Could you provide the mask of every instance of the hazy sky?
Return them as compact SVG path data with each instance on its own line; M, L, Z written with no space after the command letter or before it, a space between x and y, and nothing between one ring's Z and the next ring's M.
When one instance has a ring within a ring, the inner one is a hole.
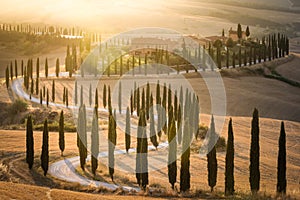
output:
M67 26L77 26L90 28L92 27L103 32L118 32L142 26L155 26L178 29L188 32L193 32L192 28L197 29L201 29L203 33L206 31L205 26L209 26L213 22L215 30L230 26L229 22L224 19L212 19L209 15L210 12L214 12L213 6L202 5L198 6L201 2L208 2L211 0L26 0L11 0L7 1L1 1L0 6L0 22L14 22L18 23L22 22L53 24ZM270 3L279 6L289 6L288 0L252 0L251 3ZM189 16L189 12L185 7L197 4L197 11L199 14L197 19ZM189 23L191 20L196 22ZM244 2L247 0L239 0ZM201 20L201 24L197 23ZM203 30L199 27L202 26ZM185 8L186 10L182 12Z

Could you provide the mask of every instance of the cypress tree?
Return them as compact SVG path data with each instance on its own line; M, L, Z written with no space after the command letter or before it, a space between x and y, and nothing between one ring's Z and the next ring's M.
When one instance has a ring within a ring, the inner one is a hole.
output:
M98 104L99 106L98 99L98 90L96 87L95 94L95 106L98 110Z
M148 179L148 160L147 156L148 152L148 146L146 130L146 123L145 114L143 110L142 110L139 117L138 127L137 134L137 145L136 164L136 176L137 182L141 188L145 190L145 189L149 182Z
M98 166L98 162L99 146L99 135L98 118L98 114L97 107L95 107L94 110L92 123L91 140L91 160L92 172L94 176L96 175L96 171Z
M190 137L191 139L188 120L185 120L184 123L183 139L182 144L181 164L180 175L180 191L183 192L184 192L190 189Z
M40 89L40 104L42 105L43 98L42 95L42 89Z
M180 103L178 107L177 118L177 136L178 144L181 144L182 136L182 125L183 127L182 122L182 117L181 110L181 106Z
M56 77L59 77L60 68L59 63L59 58L57 58L56 61L56 67L55 74L56 72Z
M246 28L246 37L248 38L250 36L250 32L249 27L248 25Z
M89 104L91 107L92 103L92 87L90 83L89 92Z
M114 118L112 114L110 112L109 119L109 123L108 140L109 138L108 143L109 150L108 154L109 172L110 176L113 182L114 166L114 151L116 143L116 123Z
M250 185L252 193L257 193L255 192L259 191L260 185L260 179L259 160L260 149L259 144L259 120L258 111L255 107L253 114L252 124L251 131L251 139L250 158L250 168L249 166L250 172L250 178L249 176Z
M36 95L38 95L39 91L39 78L36 78Z
M140 91L138 87L137 89L136 102L137 116L139 116L140 112Z
M39 62L39 58L37 58L36 65L36 75L38 79L39 77L39 66L40 68Z
M239 39L239 43L242 38L242 29L241 24L238 24L237 30L237 34Z
M46 97L46 102L48 108L49 105L49 92L47 87L47 91L46 94L47 92Z
M163 94L162 105L166 111L166 104L167 98L166 100L167 96L167 90L166 83L164 83Z
M229 49L227 46L226 55L226 67L229 68Z
M48 75L48 61L46 57L45 66L45 76L47 79Z
M228 128L228 135L227 146L225 164L225 195L233 195L234 193L234 138L232 124L232 120L230 117Z
M149 115L150 119L150 140L154 147L157 148L158 144L157 137L155 129L155 125L154 116L153 109L150 109L150 117Z
M177 121L178 113L178 101L177 94L177 90L175 90L174 99L174 120Z
M13 69L12 62L10 62L10 77L12 81L13 79Z
M149 82L147 82L146 93L146 118L149 119L149 115L150 103L150 86Z
M168 133L168 137L169 137L170 127L171 129L171 124L173 120L174 116L173 111L173 107L172 105L168 111L168 125L167 129Z
M171 84L169 84L168 93L168 109L169 111L172 105L172 97Z
M134 83L134 91L133 95L134 95L133 99L133 103L134 107L132 108L137 109L137 86L135 81Z
M112 114L112 108L111 99L111 95L110 86L108 86L108 105L109 113Z
M80 97L80 106L83 105L83 86L81 84Z
M131 134L130 136L131 133L130 128L131 125L130 122L130 114L129 107L127 107L126 114L126 122L125 137L125 143L126 151L128 154L128 150L130 149L131 138Z
M21 61L21 72L22 78L24 75L24 63L22 59Z
M87 144L86 125L86 111L84 103L83 105L81 105L79 109L78 122L77 128L78 134L77 143L79 148L80 164L81 168L84 172L85 168L85 166L87 155Z
M66 102L66 106L67 108L69 104L68 101L68 88L66 88L66 97L65 98Z
M65 148L64 130L64 116L63 109L60 114L59 125L59 147L61 151L61 156L63 156L63 152Z
M18 74L17 61L16 59L15 61L15 76L17 79Z
M63 95L63 103L65 103L66 93L66 88L64 86Z
M168 171L169 183L171 184L172 188L173 190L174 188L174 184L176 183L177 175L177 163L176 165L177 157L177 148L176 135L176 131L175 120L173 119L171 123L171 127L169 129L168 143L169 143L168 162Z
M143 87L142 94L142 102L141 109L145 111L145 92Z
M133 93L131 89L130 103L130 110L131 116L133 114L134 108L134 106Z
M76 106L78 102L78 96L77 92L78 94L77 89L78 85L77 87L77 81L75 81L75 86L74 91L75 89L74 94L74 102Z
M105 109L107 104L106 98L107 100L106 95L106 84L104 84L103 91L103 105Z
M211 192L213 192L213 188L215 187L217 180L217 165L216 150L215 145L217 138L217 134L216 136L215 129L214 118L212 115L211 122L209 133L208 150L211 149L209 153L208 151L207 158L208 177L208 183L211 189Z
M145 64L145 66L144 64L145 68L144 75L147 76L147 68L148 60L148 56L146 52L145 55L145 62L144 60Z
M44 84L43 89L43 98L47 97L46 96L46 88Z
M122 107L122 93L121 80L119 83L118 98L118 102L119 112L121 115Z
M34 161L34 141L33 134L32 121L32 117L29 115L27 119L26 130L26 161L28 165L29 169L33 169L32 168Z
M161 104L160 91L160 85L158 80L156 88L156 104L160 105Z
M41 157L41 166L44 172L44 176L46 176L48 170L49 160L49 146L48 142L49 138L48 133L48 123L46 118L44 123L43 138L42 150Z
M52 100L54 103L55 99L55 82L53 79L52 86Z
M7 66L6 71L6 86L8 89L9 85L9 70Z
M277 170L277 193L281 193L285 194L286 192L287 181L286 178L286 135L285 131L284 122L281 122L281 128L279 140L279 149L278 153Z

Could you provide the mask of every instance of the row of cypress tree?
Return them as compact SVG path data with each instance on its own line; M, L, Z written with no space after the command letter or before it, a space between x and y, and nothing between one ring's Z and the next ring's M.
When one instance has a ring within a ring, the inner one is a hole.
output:
M33 128L33 124L32 117L29 115L27 119L26 126L26 162L28 165L29 169L32 169L34 162L34 141ZM48 170L49 162L49 138L48 121L49 120L45 119L44 124L42 142L42 149L40 158L41 162L40 161L44 174L45 177L46 175ZM59 147L61 151L61 155L63 155L63 152L65 148L64 129L64 115L62 110L60 114L59 127Z

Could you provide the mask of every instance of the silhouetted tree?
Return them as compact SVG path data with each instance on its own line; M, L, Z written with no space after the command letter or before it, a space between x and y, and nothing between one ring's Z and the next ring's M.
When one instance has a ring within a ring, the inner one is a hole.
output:
M103 91L103 105L105 109L107 104L106 98L107 100L106 95L106 84L104 84Z
M59 58L57 58L56 61L56 67L55 74L56 72L56 77L59 77L60 68L59 63Z
M128 154L128 150L130 149L131 138L131 134L130 136L131 133L130 128L131 125L130 122L130 114L129 107L127 107L126 114L126 122L125 137L125 143L126 151Z
M208 146L208 150L210 150L207 155L207 159L208 177L208 183L211 189L211 193L212 192L216 184L217 180L217 167L216 148L215 146L216 142L217 138L218 140L215 130L214 118L212 115L211 122L209 133Z
M98 90L96 87L95 94L95 106L98 110L98 104L99 106L98 99Z
M150 116L150 138L151 142L156 149L158 145L157 137L155 129L154 113L152 108L151 110L150 108L149 118Z
M68 97L68 88L66 88L66 97L65 98L66 102L66 106L67 108L69 104Z
M177 163L176 165L177 157L177 148L176 133L176 129L175 120L173 119L171 123L171 127L169 129L168 141L169 145L168 160L168 171L169 183L171 184L172 188L173 190L174 188L174 184L176 183L177 175Z
M237 34L240 41L242 38L242 29L241 24L238 24L237 30Z
M46 96L46 104L48 108L49 105L49 91L47 87Z
M36 65L36 75L38 79L39 77L39 66L40 68L39 62L39 58L37 58Z
M180 191L183 192L184 192L190 189L190 141L191 135L190 131L189 124L188 120L185 120L184 123L183 139L182 144L181 164L180 175Z
M77 87L78 89L77 82L75 79L74 95L74 102L76 106L78 102L78 91Z
M59 125L59 147L61 151L61 156L63 156L63 154L65 147L64 131L64 116L63 109L60 114Z
M48 75L48 61L46 57L45 66L45 76L47 79Z
M92 87L90 83L89 92L89 104L91 107L92 103Z
M9 85L9 70L7 66L6 71L6 86L8 89Z
M149 119L149 115L150 103L150 86L149 82L147 82L146 91L146 119Z
M17 60L15 60L15 76L17 79L18 73Z
M42 105L43 98L42 93L42 89L40 89L40 104Z
M36 78L36 95L38 95L39 91L39 78Z
M95 107L94 110L92 123L91 138L91 153L92 161L91 159L92 172L94 176L96 175L96 171L98 166L98 162L99 146L99 135L98 118L98 114L97 107Z
M183 127L182 122L181 106L180 103L178 107L177 118L177 136L178 144L181 144L182 138L182 125Z
M234 138L232 124L232 120L230 117L228 128L227 151L226 149L225 171L225 195L233 195L234 193Z
M83 105L81 105L79 109L78 120L77 129L78 135L77 142L79 150L80 162L81 169L84 171L85 170L85 166L87 155L87 144L86 125L86 111L84 103Z
M32 168L34 161L34 143L33 132L32 121L32 117L29 115L27 119L26 130L26 161L28 165L29 169L33 169Z
M247 26L246 30L246 34L245 32L247 39L250 35L250 33L249 26Z
M44 172L44 176L46 176L48 170L49 160L49 146L48 142L49 138L48 133L49 132L48 129L48 123L46 118L44 123L43 138L42 150L41 157L41 166Z
M13 79L13 66L11 61L10 63L10 77L12 81Z
M281 122L281 128L279 140L279 149L278 153L277 170L277 193L281 193L285 194L286 192L287 181L286 178L286 135L285 131L284 122Z
M137 145L136 164L136 176L137 182L142 189L145 190L149 182L148 179L148 160L147 156L148 152L148 145L146 131L146 124L145 113L142 109L139 118L137 134Z
M258 111L255 107L253 114L252 124L251 131L251 139L250 158L250 168L249 166L250 172L250 178L249 176L250 185L252 193L257 193L258 190L259 192L260 186L260 179L259 160L260 153L259 140L259 120Z
M81 84L80 93L80 106L83 105L83 87Z
M114 151L116 143L116 136L117 138L116 131L116 123L114 118L112 114L110 112L109 118L109 122L108 139L109 139L108 142L109 149L108 154L109 170L109 174L113 182L114 168Z
M111 99L111 95L110 86L108 86L108 109L110 114L112 114L112 108Z

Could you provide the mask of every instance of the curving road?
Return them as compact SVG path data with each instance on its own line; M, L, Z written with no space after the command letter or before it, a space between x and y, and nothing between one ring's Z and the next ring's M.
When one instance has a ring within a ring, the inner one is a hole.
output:
M115 190L121 188L126 191L133 191L137 192L141 190L138 187L122 186L116 184L112 184L105 182L89 179L80 175L76 172L76 168L80 166L79 156L76 157L68 158L58 161L50 165L48 172L52 176L64 181L76 183L86 186L104 187L111 190ZM40 103L40 99L38 99L32 96L31 100L29 95L24 91L22 86L24 79L21 77L13 80L11 87L13 92L17 95L25 99L36 103ZM66 108L66 105L49 102L49 106L54 106L59 107ZM126 150L115 150L114 155L126 154ZM108 157L108 152L99 152L98 158L104 157ZM164 148L168 146L169 143L165 142L160 144L157 148ZM132 153L136 152L136 148L131 148L128 153ZM148 146L148 151L157 149L153 146ZM71 105L67 107L73 109L79 108L77 106L73 106ZM65 73L61 73L60 76L69 76ZM87 158L87 161L90 161L91 157L90 154ZM109 112L105 109L98 109L104 112ZM137 129L136 125L132 125L132 129ZM55 76L55 74L52 74L48 76ZM43 101L43 104L46 104L46 101ZM126 113L125 109L122 113Z
M115 190L121 187L123 190L128 191L133 191L137 192L141 190L137 187L123 186L118 185L89 179L80 175L76 173L76 169L80 164L79 156L76 157L68 158L63 159L65 160L58 161L50 165L48 172L53 176L61 180L67 181L69 182L80 183L81 185L88 186L104 187L109 189L111 190ZM126 150L116 150L114 153L115 155L126 154ZM107 157L108 153L106 152L100 152L98 156L98 158L105 157ZM167 144L169 143L162 143L157 147L160 148L164 148L169 145ZM128 153L133 153L137 150L135 148L131 148ZM156 148L153 146L148 146L148 151L153 150ZM88 162L91 158L90 154L87 158Z

